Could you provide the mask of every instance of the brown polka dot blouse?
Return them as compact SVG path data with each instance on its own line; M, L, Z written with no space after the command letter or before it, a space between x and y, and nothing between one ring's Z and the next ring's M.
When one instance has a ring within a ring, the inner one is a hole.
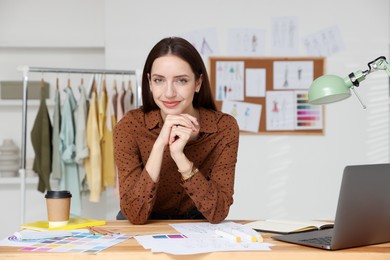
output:
M231 116L218 111L209 110L201 108L199 112L200 116L200 132L198 140L191 141L186 145L184 152L188 159L194 163L194 167L198 168L199 172L186 181L182 181L176 165L170 155L168 146L164 152L159 181L155 184L144 167L149 157L153 145L159 134L163 124L159 109L146 114L139 108L128 112L115 127L114 132L115 161L118 168L120 196L120 205L122 212L132 224L144 224L151 214L163 215L173 219L182 218L191 211L198 210L210 223L218 223L225 219L233 202L235 169L239 139L239 130L236 120Z

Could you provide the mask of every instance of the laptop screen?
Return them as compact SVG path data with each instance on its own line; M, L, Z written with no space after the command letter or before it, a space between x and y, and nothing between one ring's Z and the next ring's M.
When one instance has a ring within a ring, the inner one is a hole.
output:
M380 243L386 241L390 241L390 164L372 164L370 165L360 165L346 166L344 171L336 214L335 225L332 245L336 247L347 247Z

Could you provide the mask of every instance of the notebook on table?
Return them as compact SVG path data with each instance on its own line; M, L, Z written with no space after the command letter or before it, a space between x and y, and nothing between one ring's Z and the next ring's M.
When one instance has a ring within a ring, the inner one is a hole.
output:
M334 228L323 230L275 236L273 238L277 240L330 250L334 250L390 242L390 164L370 164L368 165L350 165L345 167L342 180L334 224Z

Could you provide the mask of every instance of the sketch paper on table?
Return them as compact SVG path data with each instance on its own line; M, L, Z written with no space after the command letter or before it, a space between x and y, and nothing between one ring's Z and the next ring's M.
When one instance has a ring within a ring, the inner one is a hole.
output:
M223 100L231 100L240 101L244 100L244 61L220 61L216 63L216 100L222 101Z
M236 120L238 124L241 131L255 132L259 132L259 127L261 115L262 106L257 104L253 104L245 102L223 101L222 106L222 112L232 115Z
M291 130L295 129L294 123L295 121L294 95L294 91L267 91L266 96L266 128L268 131L277 130Z
M14 233L15 237L20 240L25 240L48 239L56 237L67 237L72 236L72 232L71 231L63 230L53 230L43 231L39 231L24 229Z
M245 72L245 93L247 97L265 97L266 83L266 70L264 69L246 69Z
M146 249L150 249L154 252L162 252L180 255L195 254L211 252L226 251L268 251L272 245L268 243L248 242L236 242L220 237L216 235L216 230L224 230L228 232L233 229L237 229L247 233L253 232L257 232L247 226L238 223L225 221L219 224L212 224L207 222L197 223L187 223L169 224L181 234L160 234L144 236L136 236L135 239Z
M263 56L265 53L265 30L261 29L241 28L232 28L234 29L229 29L228 34L228 51L229 55L252 56Z
M138 243L142 245L146 249L150 249L153 253L162 252L178 255L184 255L206 253L211 252L234 251L267 251L271 250L270 248L274 244L266 243L243 242L237 243L223 238L207 236L208 235L193 237L188 237L183 235L171 234L160 234L156 235L134 236Z
M273 64L273 71L274 69L273 78L273 89L277 90L286 89L308 89L313 81L314 65L313 61L275 61Z
M170 224L170 226L180 233L188 237L194 238L195 237L203 237L208 236L213 237L217 237L215 233L216 230L228 230L237 229L250 233L254 230L247 225L240 224L232 221L224 221L218 224L212 224L208 222L192 223L186 223Z

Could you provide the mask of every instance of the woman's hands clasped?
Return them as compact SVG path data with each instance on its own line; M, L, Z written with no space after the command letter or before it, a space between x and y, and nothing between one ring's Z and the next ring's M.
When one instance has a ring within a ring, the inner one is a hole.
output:
M170 152L172 157L174 158L178 155L182 154L185 146L189 140L196 138L199 133L200 127L197 118L188 114L182 114L178 115L167 115L162 129L160 133L159 138L163 141L165 145L169 145Z

